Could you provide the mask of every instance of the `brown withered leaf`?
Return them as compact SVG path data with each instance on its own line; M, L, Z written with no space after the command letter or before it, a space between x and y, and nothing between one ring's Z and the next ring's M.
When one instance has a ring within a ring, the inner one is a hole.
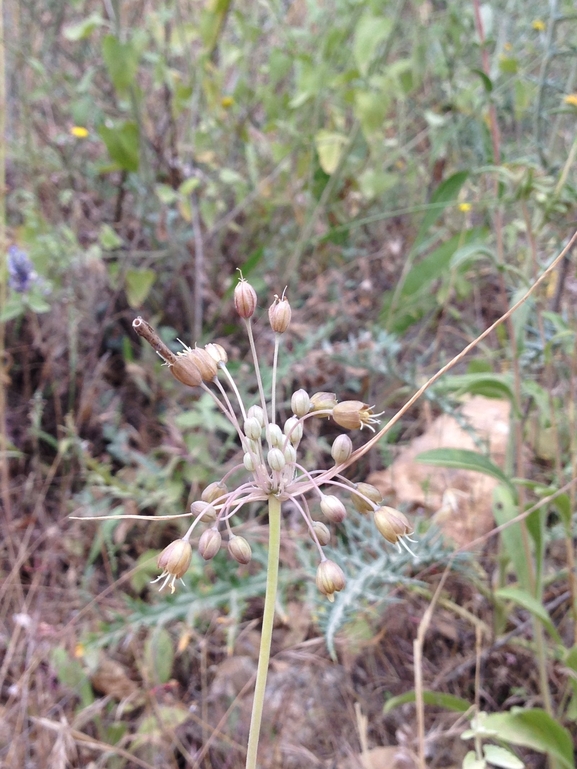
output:
M403 508L423 508L433 513L435 521L449 538L459 545L464 545L493 528L492 493L497 481L486 475L472 471L429 466L415 461L416 456L425 451L438 448L465 449L480 452L487 446L489 456L496 465L503 467L509 433L510 404L506 401L474 396L465 399L460 410L460 421L470 427L466 431L453 416L445 414L437 417L426 432L412 441L410 445L403 449L389 468L371 475L368 480L382 492L388 504Z
M91 683L95 690L118 700L122 700L127 698L134 694L138 689L138 685L127 676L122 665L103 655L100 659L98 666L91 677Z

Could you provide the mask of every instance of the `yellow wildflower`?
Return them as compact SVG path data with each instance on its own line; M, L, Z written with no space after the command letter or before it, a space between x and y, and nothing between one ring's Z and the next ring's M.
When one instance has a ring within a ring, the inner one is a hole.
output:
M72 126L69 131L71 135L77 138L85 138L89 135L89 131L85 127L79 126Z
M577 107L577 93L573 93L565 96L563 100L565 104Z
M540 32L544 32L546 29L546 25L544 21L540 19L535 19L532 23L531 25L533 29Z
M469 203L463 202L458 205L459 212L460 211L464 213L469 212L473 206Z
M234 99L230 96L223 96L221 100L221 106L224 108L230 108L234 103Z

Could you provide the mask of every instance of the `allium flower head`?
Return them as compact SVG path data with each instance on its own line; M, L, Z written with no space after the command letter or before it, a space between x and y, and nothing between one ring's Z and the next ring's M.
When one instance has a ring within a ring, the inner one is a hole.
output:
M353 484L341 475L341 471L356 460L351 439L344 434L337 437L331 449L334 465L328 469L308 470L299 463L298 452L306 435L307 422L314 417L332 418L344 430L371 428L379 420L372 407L361 401L350 400L339 403L335 393L322 391L310 395L303 389L297 389L290 398L291 417L282 422L276 412L276 391L277 363L280 341L290 321L290 306L285 298L276 297L269 310L270 326L275 333L270 397L265 394L252 327L253 318L257 305L257 294L247 281L241 278L234 291L235 308L245 322L257 381L258 402L246 407L227 364L227 354L220 345L210 344L203 348L184 346L184 350L175 355L162 341L146 321L137 317L132 326L158 353L166 362L172 375L185 385L199 387L209 394L236 431L240 450L238 464L221 480L209 484L202 493L201 499L192 503L190 513L194 519L177 550L178 559L169 551L159 564L165 581L172 589L185 561L188 567L190 553L188 540L197 524L209 524L198 540L198 552L205 561L214 558L220 550L223 542L221 531L225 534L228 552L238 563L247 564L252 556L249 541L232 532L231 524L244 505L262 502L275 502L278 508L286 501L301 515L320 557L316 580L318 589L331 600L345 585L345 577L339 566L326 558L322 548L328 544L331 534L326 524L313 519L311 511L313 503L329 524L339 526L348 514L341 497L343 491L350 494L355 508L363 514L380 510L381 494L375 487L365 483ZM388 517L385 529L384 512L375 512L375 523L393 545L411 529L403 517Z

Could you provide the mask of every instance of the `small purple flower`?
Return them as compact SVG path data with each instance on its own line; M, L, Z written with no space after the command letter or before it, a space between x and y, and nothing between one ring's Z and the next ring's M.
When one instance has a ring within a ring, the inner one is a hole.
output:
M13 244L8 250L8 258L7 263L9 276L8 285L15 291L19 293L24 293L28 291L33 283L37 280L38 276L27 253Z

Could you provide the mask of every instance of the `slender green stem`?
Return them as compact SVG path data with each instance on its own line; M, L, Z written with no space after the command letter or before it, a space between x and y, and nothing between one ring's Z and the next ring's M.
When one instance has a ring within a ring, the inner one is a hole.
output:
M263 409L265 421L265 426L269 424L267 408L258 358L250 318L245 321L252 356L255 369L262 410Z
M273 360L271 395L271 423L276 424L276 385L278 362L279 340L279 334L275 333L274 353Z
M259 658L250 728L245 769L257 769L257 755L269 662L277 591L280 545L281 517L281 504L277 497L271 496L269 500L269 547L267 573L267 583L264 608Z

